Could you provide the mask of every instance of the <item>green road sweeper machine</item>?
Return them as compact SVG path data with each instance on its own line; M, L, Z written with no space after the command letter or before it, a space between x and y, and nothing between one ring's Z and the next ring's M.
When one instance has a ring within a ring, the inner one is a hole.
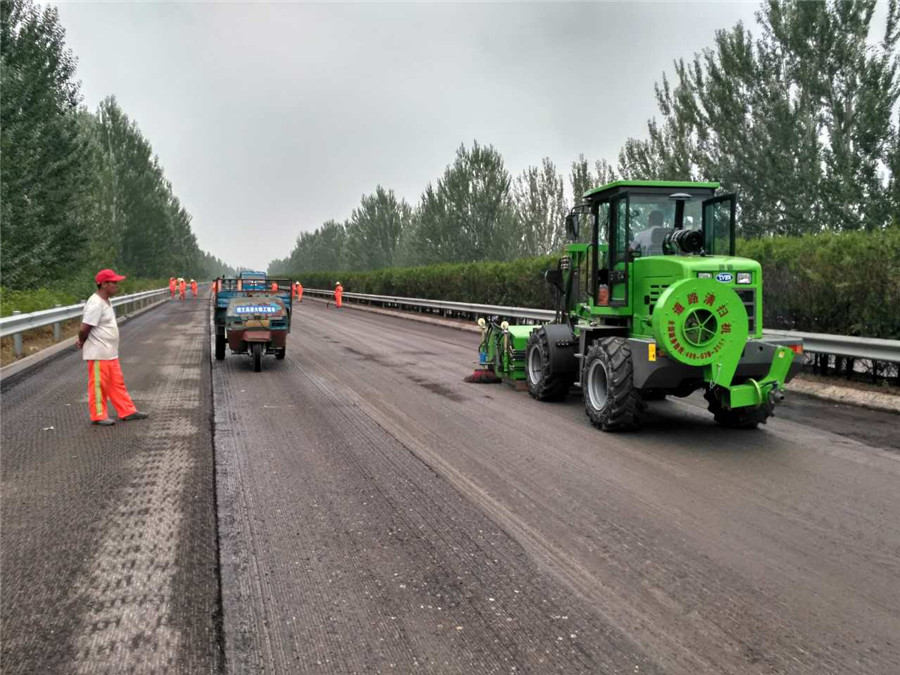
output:
M684 397L701 389L717 422L726 427L753 428L767 420L783 397L784 387L800 367L794 356L803 352L801 342L763 338L761 266L755 261L735 256L735 194L717 194L719 183L656 181L617 181L585 193L583 202L565 218L570 241L556 267L545 274L556 301L556 320L545 325L510 325L499 317L478 320L482 328L481 367L509 383L526 383L531 396L543 402L567 398L573 385L580 386L587 415L593 424L606 432L639 428L647 401L672 396Z

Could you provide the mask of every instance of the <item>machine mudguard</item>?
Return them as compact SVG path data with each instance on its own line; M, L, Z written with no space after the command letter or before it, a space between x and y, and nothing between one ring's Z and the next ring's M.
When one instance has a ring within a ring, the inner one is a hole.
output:
M704 380L703 367L685 364L670 357L651 339L630 338L629 342L634 363L634 384L639 389L670 390L678 389L684 382L692 382L701 387ZM761 381L767 378L782 346L778 340L752 339L747 341L737 366L734 379L741 382L750 379ZM801 370L801 362L797 359L793 359L784 377L784 382L790 381Z
M550 360L550 372L559 374L577 372L579 364L576 354L579 343L578 339L568 324L547 324L539 328L546 333L548 339Z

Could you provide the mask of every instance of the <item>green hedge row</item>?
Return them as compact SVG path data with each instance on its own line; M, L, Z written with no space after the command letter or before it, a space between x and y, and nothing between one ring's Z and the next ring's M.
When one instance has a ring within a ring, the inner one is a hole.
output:
M770 328L900 339L900 228L894 227L878 233L855 232L798 237L778 237L739 241L737 254L760 261L763 267L764 326ZM555 265L556 255L498 263L448 264L424 267L381 270L370 272L314 273L298 275L305 287L331 289L339 279L347 292L354 292L532 307L551 308L551 294L541 275L543 271Z
M10 316L15 309L25 313L51 308L58 304L63 306L75 304L88 298L96 289L96 284L90 278L74 280L49 287L30 290L13 290L0 287L0 316ZM169 279L153 279L129 278L120 284L120 295L167 287Z
M760 261L763 266L764 327L896 339L900 339L900 227L895 226L878 233L853 232L797 237L780 237L740 241L738 254Z
M459 264L443 264L423 267L386 269L369 272L316 273L300 274L298 278L305 287L331 289L339 280L347 292L353 292L491 304L531 307L550 307L551 299L549 289L542 277L543 271L555 265L556 258L552 256L521 259L510 262L490 262Z

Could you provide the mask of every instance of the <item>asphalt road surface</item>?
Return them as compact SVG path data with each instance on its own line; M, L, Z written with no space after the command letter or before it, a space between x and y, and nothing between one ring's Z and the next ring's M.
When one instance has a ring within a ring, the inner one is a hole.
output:
M233 356L213 364L217 500L226 670L233 672L486 672L895 674L900 671L900 421L897 416L794 398L767 426L756 432L723 431L693 399L654 403L645 430L635 434L605 435L589 426L577 395L560 404L539 403L505 386L463 384L475 357L477 335L306 300L295 314L287 360L265 359L262 373L254 373L249 358Z
M220 673L223 664L215 528L210 369L208 343L208 302L198 299L154 309L122 325L120 357L127 387L139 409L148 410L152 418L104 428L89 425L86 366L75 348L26 376L2 382L2 507L0 611L0 671L5 674L98 673Z

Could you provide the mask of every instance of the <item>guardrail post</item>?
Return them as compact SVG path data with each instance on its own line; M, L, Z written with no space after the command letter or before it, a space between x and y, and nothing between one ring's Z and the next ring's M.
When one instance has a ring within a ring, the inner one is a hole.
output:
M62 334L62 329L61 322L58 321L53 324L53 336L54 342L60 342ZM55 308L59 308L62 306L59 304L54 304Z
M17 358L21 357L23 352L23 340L22 333L16 333L13 337L14 349L14 353ZM11 313L14 315L20 315L22 311L15 310Z

